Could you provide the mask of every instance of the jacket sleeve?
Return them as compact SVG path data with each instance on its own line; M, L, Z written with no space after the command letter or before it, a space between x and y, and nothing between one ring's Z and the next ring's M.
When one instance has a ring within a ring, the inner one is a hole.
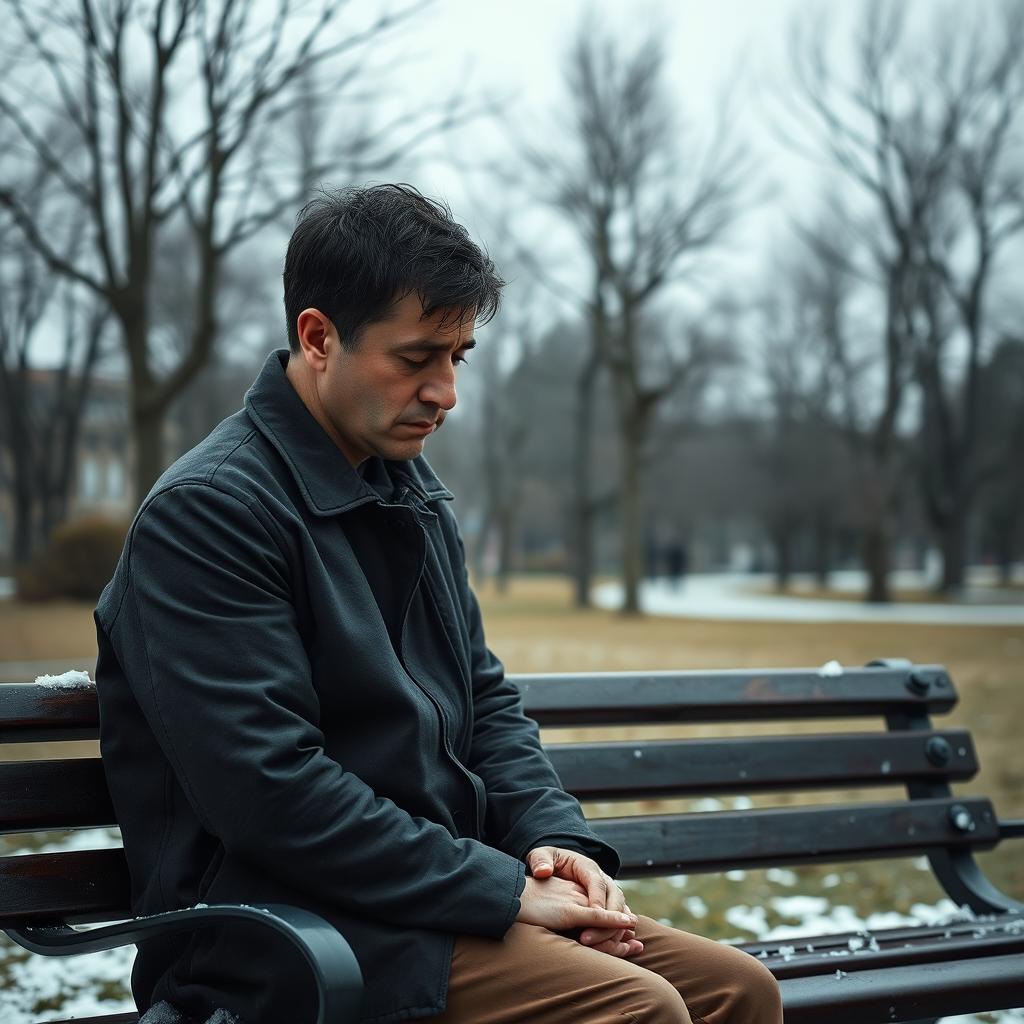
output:
M487 840L521 861L534 846L544 845L547 838L557 836L567 840L576 839L575 848L593 857L612 876L620 869L617 851L597 837L589 827L577 800L565 792L541 744L537 724L524 713L519 689L506 678L503 665L486 644L478 602L469 585L464 565L460 566L463 589L462 598L468 619L471 641L474 726L468 767L483 780L487 794Z
M266 511L212 485L192 482L159 494L140 512L129 538L121 601L107 631L136 700L204 828L222 842L228 854L245 859L297 889L346 910L391 924L501 937L515 919L525 881L524 868L514 857L473 839L455 839L443 826L411 815L373 790L324 753L317 699L291 593L292 579L283 533Z

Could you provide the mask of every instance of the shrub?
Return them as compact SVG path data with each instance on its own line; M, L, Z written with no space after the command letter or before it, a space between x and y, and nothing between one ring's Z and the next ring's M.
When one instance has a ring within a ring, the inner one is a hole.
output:
M47 546L26 566L15 573L17 595L21 600L36 601L64 598L95 601L112 575L121 551L128 528L128 522L98 516L89 516L62 525L54 530Z

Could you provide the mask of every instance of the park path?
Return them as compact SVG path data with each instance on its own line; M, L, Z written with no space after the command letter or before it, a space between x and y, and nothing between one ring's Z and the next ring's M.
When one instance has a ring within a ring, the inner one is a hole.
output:
M964 601L956 603L894 603L887 605L871 605L858 598L864 587L864 573L852 571L833 574L833 588L850 595L849 599L817 599L774 595L770 590L773 580L769 574L735 573L693 574L676 587L666 580L645 581L641 588L641 608L650 615L707 619L818 622L861 622L966 625L1024 625L1024 592L1000 590L987 586L988 574L984 569L972 570L970 588ZM622 604L622 588L614 582L595 586L593 596L598 606L614 609ZM894 588L920 589L926 585L920 573L912 571L893 573Z

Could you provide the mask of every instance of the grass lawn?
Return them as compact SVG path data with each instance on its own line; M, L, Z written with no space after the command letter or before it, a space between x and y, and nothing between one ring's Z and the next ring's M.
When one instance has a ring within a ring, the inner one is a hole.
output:
M490 644L513 672L545 671L807 666L833 660L857 666L877 657L896 656L947 665L960 692L960 705L939 723L970 728L975 737L982 769L978 780L961 786L962 793L983 792L992 797L1002 818L1024 818L1024 747L1019 738L1024 719L1024 682L1019 671L1024 653L1024 629L1017 627L729 622L623 617L608 611L579 612L570 608L568 584L556 578L521 578L501 597L484 587L481 597ZM631 907L717 937L751 937L756 916L769 925L807 919L804 911L814 906L849 907L862 918L875 909L907 911L916 903L935 903L943 895L923 865L910 861L896 869L891 863L810 867L793 872L776 870L630 883ZM84 604L22 605L0 600L0 660L83 659L83 666L96 656L90 606ZM980 857L990 878L1018 898L1024 899L1024 850L1006 845ZM558 739L754 733L758 727L703 726L560 732ZM7 747L0 757L45 756L56 749ZM629 805L604 805L587 809L596 815L629 813ZM784 798L761 796L754 804L785 803ZM809 733L828 726L805 722L797 727ZM886 790L874 790L860 798L885 799ZM673 809L695 806L691 800L664 804ZM881 722L869 721L855 727L881 728ZM815 794L814 800L834 799L837 794ZM725 797L720 806L736 806L734 799ZM820 902L800 904L795 895Z

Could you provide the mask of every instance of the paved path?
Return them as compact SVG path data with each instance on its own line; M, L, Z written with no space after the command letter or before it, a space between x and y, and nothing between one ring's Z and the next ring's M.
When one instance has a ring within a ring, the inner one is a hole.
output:
M822 622L873 622L988 625L1024 625L1024 593L986 588L978 583L988 582L983 569L972 574L972 588L963 602L954 604L894 603L884 606L867 604L856 595L863 592L864 576L858 572L835 573L833 579L835 590L850 593L850 600L819 600L795 597L781 597L767 592L774 582L769 574L731 573L689 575L678 590L661 580L643 583L641 594L641 606L647 613L655 615L710 619ZM594 588L594 600L601 607L616 608L621 605L621 586L609 583ZM923 582L919 572L893 573L893 586L920 588Z

